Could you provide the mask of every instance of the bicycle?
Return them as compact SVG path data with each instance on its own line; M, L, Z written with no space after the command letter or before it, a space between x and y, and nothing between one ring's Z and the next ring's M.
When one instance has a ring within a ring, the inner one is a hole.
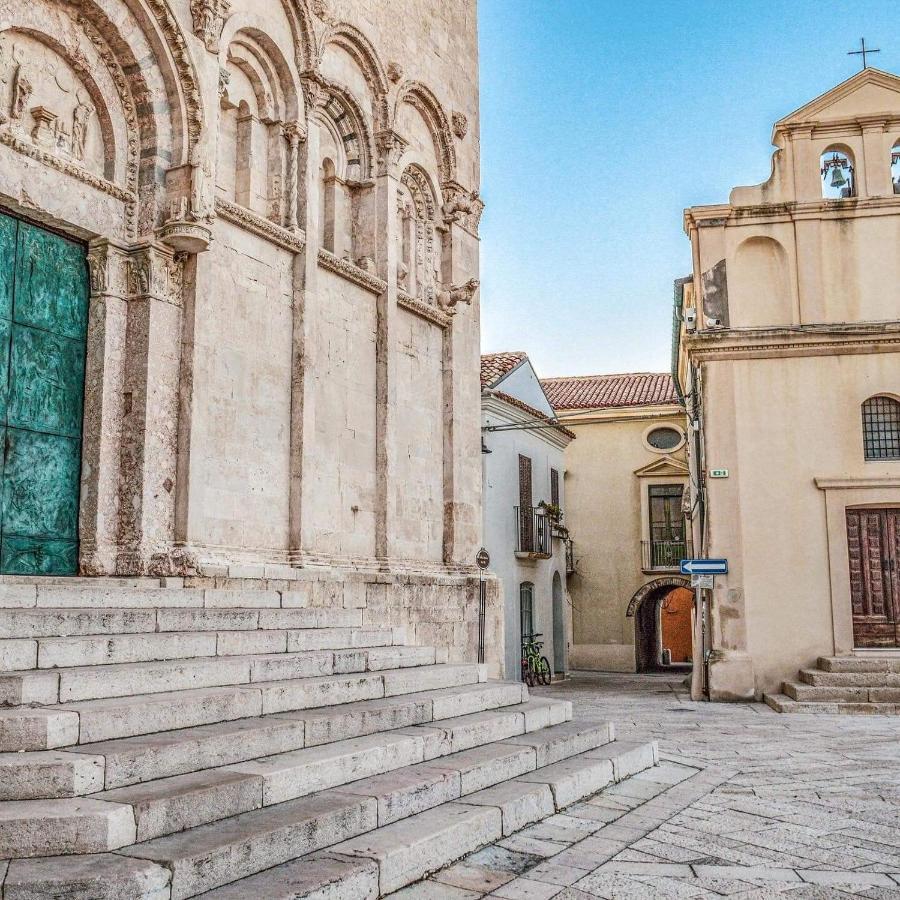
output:
M529 687L533 687L537 684L550 685L552 674L548 659L540 653L543 643L536 640L543 633L533 633L522 636L522 679Z

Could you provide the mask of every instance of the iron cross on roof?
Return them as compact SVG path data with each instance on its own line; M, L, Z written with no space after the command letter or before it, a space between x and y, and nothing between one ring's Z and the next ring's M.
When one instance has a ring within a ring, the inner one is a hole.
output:
M871 49L866 46L866 44L864 36L861 40L861 49L848 52L848 55L861 55L862 59L862 68L866 69L868 66L866 58L867 54L881 52L880 49Z

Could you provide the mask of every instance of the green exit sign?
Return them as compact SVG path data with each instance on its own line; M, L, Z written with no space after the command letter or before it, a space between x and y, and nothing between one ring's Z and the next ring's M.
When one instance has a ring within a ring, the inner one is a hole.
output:
M709 470L709 478L729 478L729 470L725 468L714 468Z

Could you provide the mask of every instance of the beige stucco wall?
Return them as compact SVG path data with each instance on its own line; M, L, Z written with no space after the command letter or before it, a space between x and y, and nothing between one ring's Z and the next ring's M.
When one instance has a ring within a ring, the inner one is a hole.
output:
M798 669L812 665L817 657L853 649L846 641L851 599L845 586L836 595L832 589L825 493L815 480L841 479L862 481L900 477L900 463L864 460L860 405L880 387L898 383L900 353L886 353L709 362L703 368L704 397L709 411L705 427L707 462L709 468L729 468L729 479L708 480L709 532L708 556L729 558L729 575L717 579L713 609L713 647L739 650L746 634L746 649L753 661L756 694L777 689L782 680L795 678ZM863 496L839 497L837 513L852 503L900 503L900 490L894 487L875 488ZM743 596L744 616L740 619L731 616L728 595L736 590Z
M567 511L565 520L575 544L576 573L567 579L572 603L572 647L570 653L570 668L612 671L635 671L635 619L626 615L629 602L640 587L668 573L642 571L641 541L648 539L647 487L651 484L686 483L686 476L639 477L634 473L649 464L662 462L667 456L647 449L642 438L651 426L672 425L684 430L684 420L674 407L613 410L601 417L585 417L589 424L580 424L580 417L566 418L578 436L565 450ZM685 456L683 448L670 455L683 464Z

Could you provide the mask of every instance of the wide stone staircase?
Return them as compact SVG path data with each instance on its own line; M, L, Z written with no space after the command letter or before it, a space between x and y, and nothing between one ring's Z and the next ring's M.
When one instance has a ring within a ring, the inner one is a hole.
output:
M765 702L778 712L818 714L893 715L900 714L900 654L881 654L865 651L856 655L819 658L816 669L800 670L798 682L784 682L781 694L764 695Z
M573 721L570 702L530 696L522 684L486 680L485 666L445 663L436 649L406 645L404 629L363 625L363 609L290 605L299 601L289 591L170 587L159 583L73 579L0 584L0 881L3 900L31 898L234 898L362 900L386 895L486 844L496 841L658 761L655 744L618 742L608 722Z

